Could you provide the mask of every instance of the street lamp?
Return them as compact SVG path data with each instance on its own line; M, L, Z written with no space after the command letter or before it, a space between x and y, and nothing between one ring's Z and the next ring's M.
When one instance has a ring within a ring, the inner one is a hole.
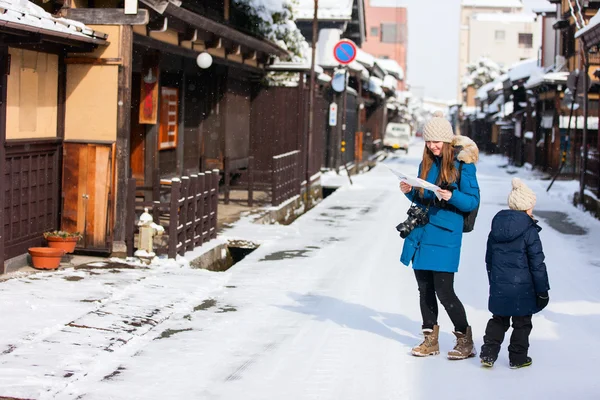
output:
M212 61L212 56L208 53L207 52L203 52L198 55L196 61L198 66L203 69L207 69L212 65L213 59Z

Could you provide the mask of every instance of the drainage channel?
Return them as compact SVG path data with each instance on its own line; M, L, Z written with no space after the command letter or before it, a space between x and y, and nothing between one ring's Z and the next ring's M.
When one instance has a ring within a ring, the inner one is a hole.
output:
M323 195L323 199L327 198L329 196L339 189L339 187L337 186L323 186L322 189Z

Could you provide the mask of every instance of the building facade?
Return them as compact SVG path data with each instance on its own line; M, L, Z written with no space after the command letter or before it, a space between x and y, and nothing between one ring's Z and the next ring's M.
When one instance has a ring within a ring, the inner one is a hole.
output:
M457 87L457 99L462 99L462 84L461 86L462 77L465 72L467 64L473 61L470 57L471 28L471 23L473 15L478 14L487 14L494 13L513 14L520 13L523 9L523 3L519 0L464 0L461 2L460 19L459 56L458 78Z
M408 16L407 9L403 7L378 7L374 1L368 0L365 5L366 11L366 22L367 26L366 37L366 41L361 48L377 58L395 60L403 70L404 74L404 80L399 83L399 90L405 90L407 66L408 26Z
M502 67L507 67L521 60L536 58L541 44L540 31L540 20L536 21L535 15L531 14L487 13L473 14L470 22L469 53L469 62L485 57L489 58L497 63Z

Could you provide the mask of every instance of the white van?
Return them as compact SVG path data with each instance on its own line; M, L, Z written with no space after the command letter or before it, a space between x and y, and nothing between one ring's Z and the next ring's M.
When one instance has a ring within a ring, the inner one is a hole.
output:
M385 135L383 141L383 147L386 149L391 150L404 149L408 154L408 149L410 141L411 135L411 128L409 124L401 123L395 123L391 122L387 124Z

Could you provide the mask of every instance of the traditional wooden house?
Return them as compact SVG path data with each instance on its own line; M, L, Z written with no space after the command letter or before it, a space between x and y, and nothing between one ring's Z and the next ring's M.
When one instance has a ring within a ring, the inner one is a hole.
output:
M591 123L589 118L590 112L589 101L598 96L597 89L598 85L593 85L594 93L590 94L588 89L584 91L584 102L588 103L584 109L584 118L587 117L587 129L584 137L582 141L583 152L580 180L580 189L576 199L577 202L585 204L587 208L595 212L596 216L600 218L600 131L597 122L595 126ZM584 59L589 62L585 66L586 70L590 64L598 60L598 47L600 44L600 13L596 10L596 14L589 20L586 27L577 32L576 36L580 43L584 52L586 52ZM590 71L595 78L600 78L600 66L592 68L595 71Z
M587 55L584 44L586 39L582 37L586 31L581 32L579 36L582 40L577 39L575 33L581 28L588 25L600 6L599 2L574 2L567 0L552 0L557 7L557 21L553 24L560 38L557 42L559 55L564 62L565 68L572 76L568 93L561 93L560 108L555 109L558 115L557 125L559 129L557 132L561 151L566 150L566 161L564 170L573 177L581 177L585 162L581 155L586 153L590 147L597 147L597 135L590 135L589 131L596 131L598 126L598 103L600 96L596 88L599 83L594 73L600 66L600 57L597 52ZM570 96L576 104L571 121L570 131L568 124L572 102ZM575 71L586 72L578 76ZM575 87L579 88L575 95ZM576 75L580 79L574 79Z
M1 272L14 263L22 263L29 247L40 246L43 240L43 232L60 228L61 220L70 217L61 207L63 202L61 176L63 160L73 158L71 153L63 153L63 144L93 132L101 136L105 134L102 127L95 126L96 118L81 125L74 124L81 109L78 103L82 98L97 98L106 94L100 85L95 85L96 91L85 84L86 75L94 73L92 64L82 62L79 53L112 51L111 46L118 46L119 38L109 37L116 44L108 46L107 35L73 20L54 17L45 10L54 11L55 2L44 3L44 8L25 0L7 0L0 2L0 141L0 174L3 178L3 186L0 192L0 242ZM107 233L112 226L108 224L107 205L113 207L114 194L108 187L113 178L109 163L114 153L114 147L90 145L90 151L85 165L97 165L99 173L82 174L82 184L89 185L84 193L95 193L104 199L104 204L80 211L87 222L86 227ZM104 116L112 114L105 104L95 103L89 114ZM112 115L116 110L116 90L113 105ZM81 97L83 87L91 90ZM87 234L84 240L88 241L91 237ZM100 174L102 180L96 181Z
M2 6L1 25L6 63L3 106L8 114L2 123L5 139L3 170L7 178L2 226L8 234L3 235L4 257L9 258L25 253L28 246L41 243L42 231L59 228L83 232L84 238L79 244L79 251L118 255L126 253L128 178L134 176L138 184L154 185L156 176L169 179L210 169L247 169L250 156L250 126L251 102L272 59L287 56L287 51L259 36L242 31L249 18L227 2L193 2L145 1L136 12L126 14L118 1L98 3L77 0L46 4L47 8L69 19L60 19L44 14L27 1L16 0ZM213 61L208 69L200 69L206 58Z

